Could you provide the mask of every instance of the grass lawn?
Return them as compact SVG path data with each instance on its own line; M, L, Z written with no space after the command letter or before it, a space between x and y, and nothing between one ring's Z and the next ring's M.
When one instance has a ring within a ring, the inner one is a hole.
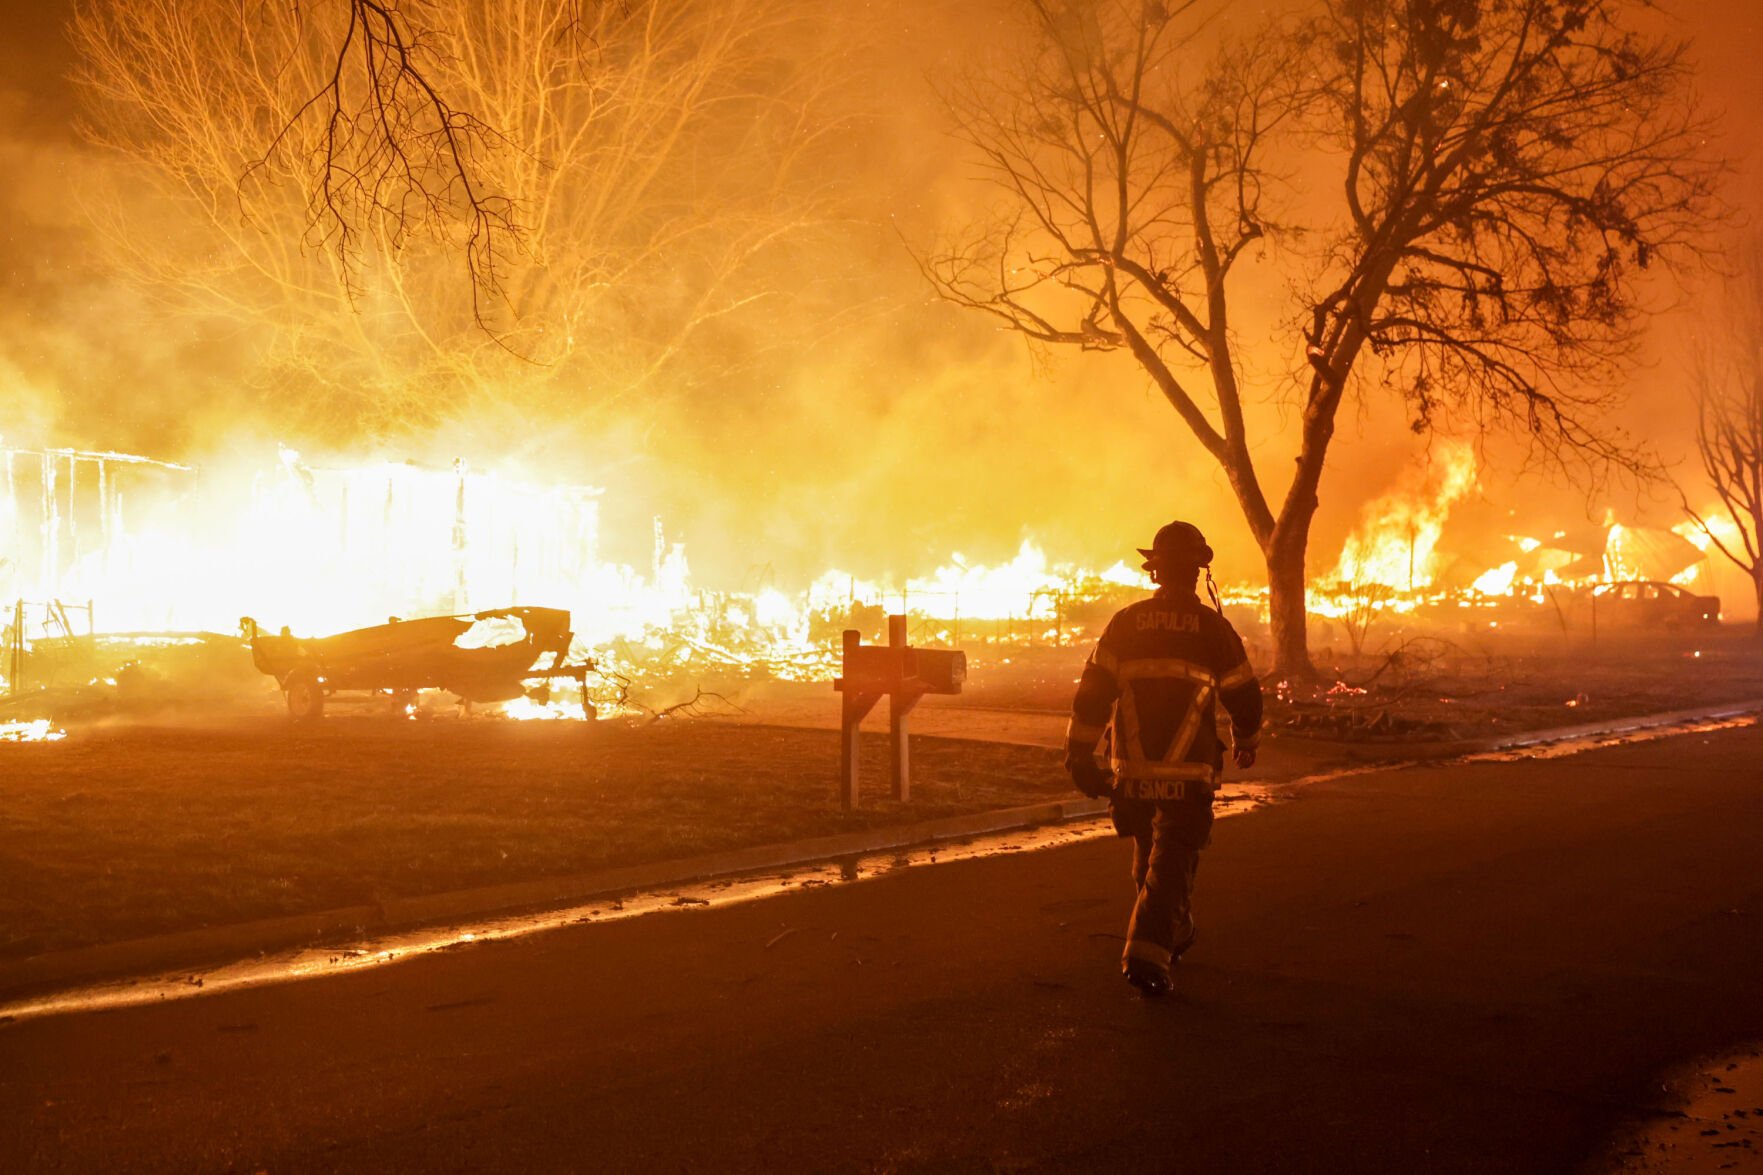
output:
M913 800L904 806L887 801L886 735L865 734L865 800L860 810L844 814L837 805L837 733L683 720L632 728L611 724L438 720L419 722L344 717L299 729L278 718L204 726L124 726L77 730L61 743L0 744L0 959L173 931L664 859L1072 796L1055 750L915 736Z

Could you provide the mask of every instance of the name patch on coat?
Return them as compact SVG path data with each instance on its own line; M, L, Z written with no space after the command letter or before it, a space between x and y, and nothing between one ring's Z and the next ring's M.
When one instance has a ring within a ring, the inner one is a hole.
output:
M1136 618L1137 629L1141 631L1154 631L1161 630L1198 634L1200 630L1200 616L1193 612L1177 612L1148 610L1139 613Z

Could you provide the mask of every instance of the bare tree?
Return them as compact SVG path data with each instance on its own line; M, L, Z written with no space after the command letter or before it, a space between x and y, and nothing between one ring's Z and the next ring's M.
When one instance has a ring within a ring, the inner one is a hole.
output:
M1366 581L1344 585L1341 593L1339 619L1354 658L1360 658L1364 654L1370 631L1395 594L1394 589L1388 585Z
M327 0L203 6L163 0L133 0L119 5L83 3L76 11L71 32L86 61L81 80L89 87L147 116L172 104L141 88L141 81L172 82L174 95L198 86L215 92L257 70L252 136L230 144L236 185L292 183L302 191L308 240L333 250L346 291L355 295L365 241L376 238L396 247L413 235L460 244L475 304L497 292L504 254L520 245L513 200L485 177L486 155L508 146L501 132L446 94L447 56L423 21L431 16L429 0ZM230 128L190 126L187 107L172 117L190 141L207 141Z
M817 14L808 0L583 3L549 0L324 0L316 4L184 0L114 0L81 6L73 26L91 137L123 163L120 190L93 203L117 266L175 311L234 326L303 411L295 426L374 431L426 424L467 398L479 407L548 420L605 409L637 392L685 385L678 363L697 335L780 291L770 255L816 222L827 186L817 162L845 124L834 86L846 61L815 43ZM472 277L467 289L457 279L462 254Z
M1130 352L1227 478L1267 565L1277 669L1306 673L1306 546L1338 413L1349 386L1379 380L1398 389L1416 432L1447 422L1477 428L1516 424L1544 454L1601 469L1642 464L1644 457L1597 424L1613 368L1628 353L1642 319L1641 269L1682 252L1712 210L1718 166L1704 156L1703 129L1685 95L1681 49L1633 34L1622 23L1644 0L1317 0L1311 16L1226 45L1202 69L1191 69L1198 2L1024 0L1029 29L1021 59L1009 73L978 79L950 97L958 127L1004 198L1004 212L921 259L927 276L945 299L991 314L1035 343ZM1244 257L1273 242L1294 295L1286 366L1297 400L1298 436L1282 497L1252 459L1243 344L1236 325ZM1269 167L1275 157L1294 172L1335 174L1333 195L1298 204Z
M1697 411L1697 450L1702 469L1730 519L1731 528L1717 526L1710 514L1696 511L1685 496L1684 507L1718 551L1751 578L1758 607L1757 631L1763 635L1763 238L1753 236L1742 268L1726 283L1722 317L1698 349L1691 368Z
M509 194L485 187L483 154L507 143L499 131L470 110L456 105L439 89L436 78L445 75L444 61L399 0L346 0L347 18L327 60L329 70L318 89L293 114L252 167L263 167L309 118L322 125L322 150L309 163L308 220L314 234L334 244L346 281L358 261L357 239L370 227L395 247L411 232L423 232L437 240L448 241L456 226L463 229L462 252L471 281L474 315L483 322L483 298L501 293L500 272L505 252L519 245L520 231ZM304 9L296 2L289 5L291 19L302 22ZM425 0L407 0L410 8L421 8Z

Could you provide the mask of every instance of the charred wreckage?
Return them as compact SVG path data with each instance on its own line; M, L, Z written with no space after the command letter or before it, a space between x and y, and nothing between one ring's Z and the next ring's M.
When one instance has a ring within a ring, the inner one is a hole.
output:
M550 680L573 679L582 687L584 717L595 717L586 690L586 676L596 670L593 661L567 662L573 637L568 610L539 607L513 607L466 614L390 620L386 623L316 638L293 636L287 627L269 634L250 616L240 620L256 669L275 678L284 693L290 717L298 721L314 721L322 716L328 699L342 692L390 697L396 709L409 710L419 689L438 689L454 694L465 704L506 702L532 694L547 701Z

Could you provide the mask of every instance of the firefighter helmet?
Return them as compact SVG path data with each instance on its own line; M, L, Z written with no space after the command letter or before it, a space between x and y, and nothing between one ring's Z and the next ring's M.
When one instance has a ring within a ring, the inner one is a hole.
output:
M1157 532L1151 548L1137 548L1144 557L1147 570L1154 562L1181 566L1208 567L1213 560L1214 554L1201 531L1193 524L1183 521L1174 521L1164 526Z

